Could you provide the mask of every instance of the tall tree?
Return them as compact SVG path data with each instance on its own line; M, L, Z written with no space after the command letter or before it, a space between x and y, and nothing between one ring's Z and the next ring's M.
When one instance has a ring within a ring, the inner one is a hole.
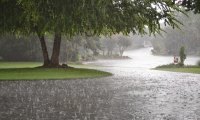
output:
M26 34L35 33L37 34L40 40L44 59L44 67L61 67L59 63L59 57L61 41L61 36L64 35L70 36L74 36L78 34L91 35L102 35L100 34L109 35L119 33L127 34L131 32L144 34L147 27L148 27L150 33L155 33L160 31L160 20L164 20L168 25L173 26L177 26L178 21L174 17L174 10L179 10L177 6L170 0L55 0L42 0L38 1L30 0L2 0L0 3L1 13L0 18L1 16L0 24L1 26L0 31L1 33L10 32L14 32L19 34L24 33ZM52 54L51 58L49 57L44 37L45 33L49 33L54 34L54 41Z

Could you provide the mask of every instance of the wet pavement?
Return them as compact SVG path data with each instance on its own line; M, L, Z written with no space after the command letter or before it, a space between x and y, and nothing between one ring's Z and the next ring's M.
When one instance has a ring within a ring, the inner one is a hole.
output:
M116 61L112 61L109 67L97 67L99 69L111 72L115 75L108 77L92 79L74 80L53 80L47 81L43 80L39 81L0 81L0 120L200 120L200 74L181 73L158 71L149 69L146 67L138 67L125 65L123 67L121 62L130 63L127 60L119 62L120 66ZM101 61L93 63L94 64L106 63L111 61Z

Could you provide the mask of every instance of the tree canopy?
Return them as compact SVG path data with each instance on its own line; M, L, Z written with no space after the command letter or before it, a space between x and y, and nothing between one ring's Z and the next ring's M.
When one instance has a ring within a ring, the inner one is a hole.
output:
M175 25L177 21L176 22L173 15L173 11L179 9L169 0L139 0L141 1L133 0L70 0L42 0L38 1L28 0L18 0L14 1L10 0L3 0L0 5L2 10L1 23L3 31L11 30L9 31L31 32L53 32L58 31L71 36L78 34L106 34L121 33L119 32L125 33L136 32L143 33L147 25L151 33L152 32L156 32L160 29L160 25L159 21L162 19L166 21L170 25Z
M160 24L161 24L160 20L162 20L167 24L173 27L177 27L178 22L175 18L174 11L179 11L179 7L170 0L41 0L37 1L33 0L1 0L0 5L1 12L0 17L0 32L3 33L11 32L19 34L25 34L36 33L40 39L41 44L44 58L44 64L52 64L58 66L59 62L59 53L61 41L61 35L73 36L78 35L84 35L88 36L99 35L110 35L118 33L128 34L129 32L144 34L148 28L149 33L155 33L161 30ZM54 47L50 61L49 58L44 38L44 33L54 34Z

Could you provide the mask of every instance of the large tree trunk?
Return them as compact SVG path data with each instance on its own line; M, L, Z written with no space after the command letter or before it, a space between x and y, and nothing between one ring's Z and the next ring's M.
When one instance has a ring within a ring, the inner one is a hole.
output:
M54 67L59 67L60 66L59 61L60 48L61 42L61 33L55 33L54 41L52 54L51 59L50 63L51 61L51 66Z
M72 68L70 67L66 64L64 64L60 65L59 62L60 47L61 45L61 33L55 33L53 48L51 59L49 59L49 57L47 49L45 40L44 35L38 34L42 49L44 62L42 67L49 68Z
M43 56L43 61L44 59L43 66L45 67L49 66L50 62L48 53L45 40L44 35L39 35L38 33L38 35L41 45Z

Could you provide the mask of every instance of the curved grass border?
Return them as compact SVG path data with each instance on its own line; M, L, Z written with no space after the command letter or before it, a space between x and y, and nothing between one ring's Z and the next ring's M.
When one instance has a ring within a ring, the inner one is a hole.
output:
M165 71L174 72L187 73L200 74L200 68L198 67L191 68L185 67L181 68L156 68L153 70L158 70Z
M6 69L0 69L0 81L7 80L60 80L77 79L93 78L102 77L111 76L112 74L108 72L101 71L92 69L78 68L71 68L67 69L57 68L20 68L10 68Z
M191 65L181 66L177 64L176 65L172 63L170 64L158 66L155 68L153 69L156 70L167 71L174 72L189 73L200 74L200 66Z

